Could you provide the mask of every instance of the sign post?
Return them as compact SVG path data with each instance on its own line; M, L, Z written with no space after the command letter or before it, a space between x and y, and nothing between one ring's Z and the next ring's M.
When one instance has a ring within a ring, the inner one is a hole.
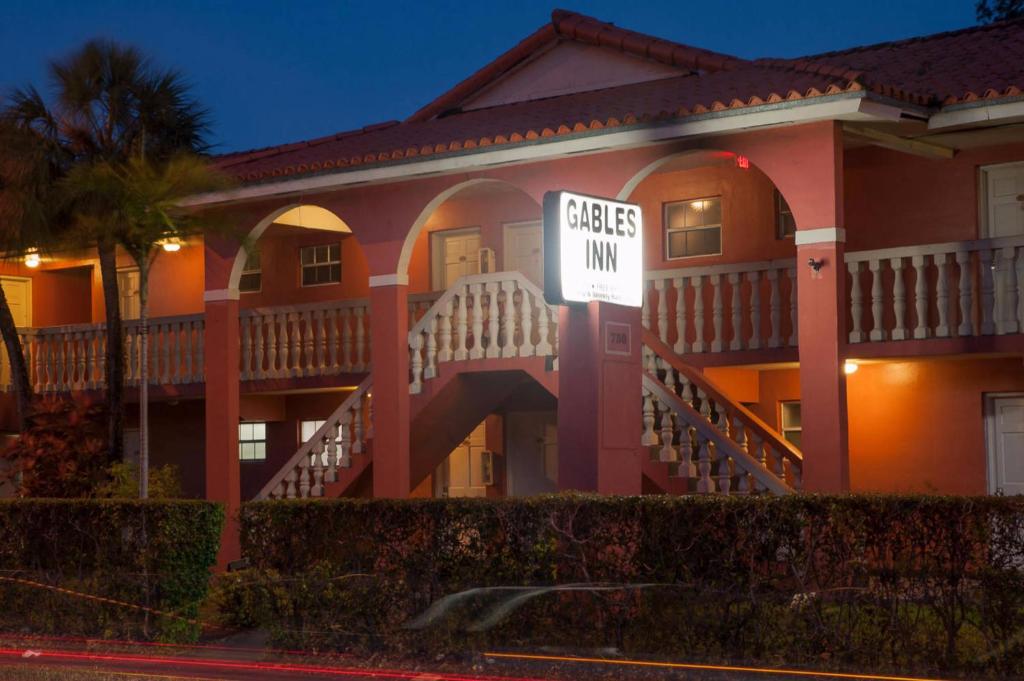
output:
M641 362L641 308L643 300L643 226L641 209L637 205L566 191L549 192L544 196L545 300L561 306L559 318L559 405L558 410L559 488L620 494L640 494L642 481Z

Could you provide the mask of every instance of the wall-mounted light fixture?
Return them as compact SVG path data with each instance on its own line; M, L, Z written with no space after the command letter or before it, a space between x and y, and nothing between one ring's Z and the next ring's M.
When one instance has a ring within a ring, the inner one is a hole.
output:
M846 360L843 365L843 370L846 375L850 375L854 373L859 369L859 365L854 361L850 360Z
M172 237L161 240L160 244L165 252L176 252L180 250L183 244L181 239L176 237Z
M24 265L30 268L34 268L38 267L41 261L39 253L34 249L27 252L24 258Z

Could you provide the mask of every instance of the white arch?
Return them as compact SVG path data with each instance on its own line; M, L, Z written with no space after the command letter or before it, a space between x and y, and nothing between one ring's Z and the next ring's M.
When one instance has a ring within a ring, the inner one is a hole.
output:
M446 189L433 198L422 210L408 232L405 239L396 268L396 275L401 280L406 280L408 275L408 267L415 244L423 227L440 205L459 192L469 187L482 184L501 184L516 187L512 184L501 180L489 178L475 178L458 183Z
M231 292L237 292L241 276L247 258L246 245L256 242L271 224L280 216L302 204L295 203L283 206L270 213L258 222L249 233L246 238L246 243L240 245L234 260L227 288Z

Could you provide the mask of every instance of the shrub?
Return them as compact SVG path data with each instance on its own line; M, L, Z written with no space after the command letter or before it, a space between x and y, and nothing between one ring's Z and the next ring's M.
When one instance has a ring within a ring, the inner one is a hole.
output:
M107 467L110 463L107 442L105 409L104 404L80 397L48 396L35 399L22 434L9 445L1 456L11 464L3 474L16 484L18 495L36 497L71 498L92 496L94 489L107 480Z
M242 544L252 569L223 577L218 587L218 602L227 624L268 627L277 643L312 648L420 654L517 647L615 648L625 654L667 656L691 660L778 663L878 670L1017 675L1024 673L1024 499L881 496L795 496L782 498L612 497L562 495L518 500L337 500L253 502L242 507ZM558 587L534 592L493 587Z
M196 501L124 501L21 499L0 501L0 626L0 630L127 639L194 640L199 628L192 621L208 591L210 568L216 559L224 513L218 504Z
M112 465L107 472L109 480L95 489L95 496L101 498L134 499L139 497L139 470L136 464L128 462L120 462ZM153 499L183 498L181 477L178 466L171 464L149 468L148 498Z

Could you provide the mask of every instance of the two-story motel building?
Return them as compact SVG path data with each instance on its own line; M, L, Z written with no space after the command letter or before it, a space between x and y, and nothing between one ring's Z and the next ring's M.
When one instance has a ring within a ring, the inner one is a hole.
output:
M242 184L192 203L230 211L257 247L196 238L158 259L151 279L152 464L177 463L189 494L223 500L318 496L505 496L578 488L607 492L912 491L976 494L1024 492L1024 21L1012 22L796 59L743 59L636 33L574 13L555 11L550 23L403 121L392 121L318 139L222 156L216 162ZM603 332L566 334L572 309L545 303L541 204L545 191L563 189L639 204L644 216L644 307L617 314L632 336L614 349ZM25 334L35 388L43 392L102 389L103 296L94 252L45 257L37 266L7 265L1 280ZM137 277L125 257L120 275L123 315L137 315ZM129 382L137 386L139 337L128 321Z

